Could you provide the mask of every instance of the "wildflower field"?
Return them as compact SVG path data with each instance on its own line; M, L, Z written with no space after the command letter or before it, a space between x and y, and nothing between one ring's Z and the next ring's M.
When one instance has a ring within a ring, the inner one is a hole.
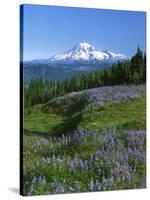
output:
M146 188L146 87L144 83L139 85L131 85L107 86L85 90L78 92L73 92L63 96L55 98L44 104L35 105L24 110L23 161L23 189L24 195L36 195L64 193L115 190L123 189Z

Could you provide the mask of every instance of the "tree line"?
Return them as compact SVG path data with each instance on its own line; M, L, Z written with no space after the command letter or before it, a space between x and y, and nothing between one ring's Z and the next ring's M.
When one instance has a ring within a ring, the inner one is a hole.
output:
M135 83L133 84L138 84L146 82L146 54L141 51L139 47L138 47L136 52L134 56L129 60L131 61L123 62L119 62L115 64L114 65L113 63L111 67L88 72L85 73L79 76L75 75L68 79L62 80L64 81L52 80L34 79L30 81L30 83L24 86L24 107L28 107L32 106L36 104L41 104L51 100L52 99L56 97L65 95L66 94L74 91L78 91L86 89L95 88L97 87L111 85L130 84Z

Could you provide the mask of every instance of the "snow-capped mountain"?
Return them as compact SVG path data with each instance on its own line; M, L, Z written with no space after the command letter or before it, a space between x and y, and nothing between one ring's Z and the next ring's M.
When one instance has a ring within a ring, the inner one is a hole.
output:
M97 64L108 63L112 63L120 61L126 61L130 59L126 56L122 54L117 54L110 51L102 51L97 49L93 46L89 44L84 42L85 43L79 43L79 44L74 46L73 48L69 50L64 52L65 53L58 54L47 59L39 59L25 62L27 63L38 64L63 64L67 65L72 64Z
M110 51L101 51L97 49L93 46L87 43L80 43L69 50L46 59L40 59L29 61L24 62L24 80L28 81L35 78L43 78L53 80L64 80L64 79L72 77L72 75L77 74L77 75L85 72L94 70L99 69L107 68L107 67L111 66L112 63L115 63L119 61L126 61L130 59L126 56L122 54L117 54Z
M80 43L72 48L72 49L65 52L61 54L56 55L49 58L49 62L60 63L67 63L65 64L74 63L101 63L106 61L109 62L125 61L130 59L126 56L122 54L116 54L110 51L102 51L98 50L93 46L87 43Z

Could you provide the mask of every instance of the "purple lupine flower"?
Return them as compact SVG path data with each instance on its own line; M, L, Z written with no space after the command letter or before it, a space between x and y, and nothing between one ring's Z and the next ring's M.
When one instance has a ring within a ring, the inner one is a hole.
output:
M140 187L145 188L146 188L146 177L143 177L142 180L142 186Z
M82 160L80 160L79 163L79 167L80 169L84 169L85 168L84 164Z
M77 168L76 167L75 163L71 163L69 167L69 171L73 171Z
M74 185L76 192L79 192L81 188L81 182L79 181L75 181L75 185Z
M62 186L58 186L55 191L55 192L59 194L60 193L64 193L65 191L64 187L61 185Z
M45 175L44 177L40 176L38 179L38 183L41 185L45 185L46 183Z
M95 189L95 185L93 179L91 179L90 183L88 184L88 188L91 192L92 191Z
M103 156L103 155L102 151L98 150L99 151L96 151L95 155L95 159L98 159Z
M102 183L100 183L97 179L95 184L96 190L100 191L102 188Z
M55 183L54 181L50 183L50 185L52 189L56 189L57 187L56 181Z

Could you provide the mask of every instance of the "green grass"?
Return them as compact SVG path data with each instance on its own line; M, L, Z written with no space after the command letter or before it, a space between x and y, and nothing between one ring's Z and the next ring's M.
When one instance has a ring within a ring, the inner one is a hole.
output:
M60 185L65 179L69 184L70 186L74 186L75 181L81 181L81 191L89 191L86 186L94 176L95 180L103 177L104 173L108 174L109 178L109 169L115 165L107 167L107 163L105 163L105 167L101 165L101 160L105 161L105 157L95 161L93 167L88 170L83 170L77 169L74 173L69 171L66 160L70 159L70 163L77 157L83 160L87 160L90 154L105 147L105 142L101 144L99 142L98 146L93 143L91 137L87 146L80 143L72 143L62 146L61 149L57 148L57 152L50 152L50 147L58 147L60 142L50 142L47 144L42 144L35 146L33 144L41 140L40 136L55 135L63 135L78 129L102 129L110 125L114 125L120 129L137 130L146 129L146 98L144 97L139 99L135 99L131 101L122 101L114 103L107 103L102 110L90 111L84 109L80 112L76 112L72 115L67 115L55 114L49 111L43 111L43 105L38 105L24 111L24 129L29 132L33 131L37 132L35 135L31 134L31 136L24 135L23 156L24 182L29 184L24 184L24 193L28 195L28 192L34 176L37 177L41 176L46 178L47 184L43 185L36 183L34 186L35 194L46 194L46 192L52 192L50 185L51 182L55 181ZM129 183L125 181L118 182L115 178L115 184L106 189L108 190L129 189L133 189L136 182L137 188L141 188L142 178L146 176L146 170L145 163L142 163L132 160L131 166L136 167L135 180ZM51 163L45 163L42 159L52 157L53 154L62 158L66 159L65 162L55 164ZM120 134L120 130L114 134L114 138L126 142L127 138ZM104 132L99 130L99 134L103 137ZM99 167L102 174L97 175ZM124 148L127 152L127 150L126 144ZM114 150L117 151L116 146L114 146ZM143 152L145 148L143 144Z
M45 113L41 111L41 106L33 106L35 107L28 109L30 110L25 110L24 119L24 129L28 131L35 131L45 133L51 133L54 127L61 125L66 119L66 118L55 114L49 113Z
M142 98L137 100L131 101L124 101L115 103L107 104L104 108L103 110L94 112L92 114L90 113L85 113L83 116L83 120L79 126L79 127L84 128L90 128L92 129L103 128L109 125L114 125L117 127L125 129L132 129L136 130L141 129L145 129L146 127L146 99L144 98Z
M28 131L35 131L40 133L44 133L52 135L60 135L65 134L72 131L76 129L83 129L87 128L94 129L99 129L106 127L110 125L114 125L120 128L132 130L131 129L137 130L146 128L146 100L144 96L143 98L130 101L126 101L111 103L105 105L103 110L95 111L84 111L75 113L71 116L64 116L57 114L42 112L41 105L32 107L28 110L25 110L24 119L24 129Z

